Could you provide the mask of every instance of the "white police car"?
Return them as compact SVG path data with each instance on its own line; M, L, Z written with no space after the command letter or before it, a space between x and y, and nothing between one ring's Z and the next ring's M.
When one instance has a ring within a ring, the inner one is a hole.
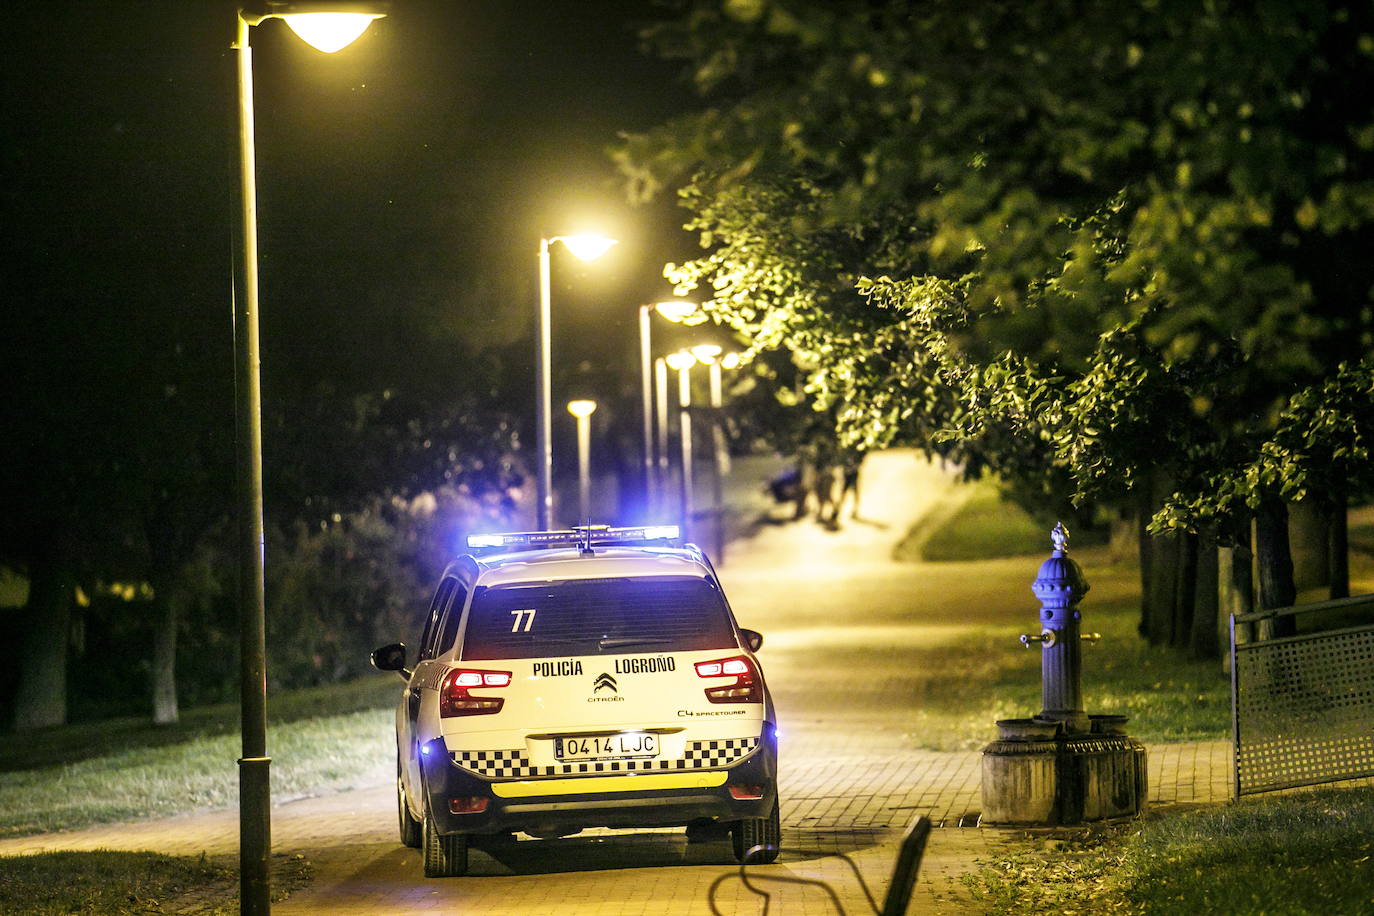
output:
M774 710L755 654L763 637L737 625L709 560L695 546L676 547L677 528L660 526L473 536L468 547L479 548L448 565L430 605L415 667L407 667L406 648L399 642L374 651L373 664L408 680L396 715L398 816L401 842L423 849L426 876L454 876L466 872L468 845L509 839L515 830L537 837L566 836L588 827L688 827L689 838L728 829L737 859L759 844L768 847L761 861L774 861L780 840Z

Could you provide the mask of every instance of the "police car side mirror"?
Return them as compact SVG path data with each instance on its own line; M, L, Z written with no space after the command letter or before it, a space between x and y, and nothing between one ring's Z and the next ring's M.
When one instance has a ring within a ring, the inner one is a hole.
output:
M761 647L763 643L763 638L762 634L756 631L742 628L740 632L744 640L746 646L750 652L757 652Z
M401 643L395 643L378 648L371 653L371 664L379 670L399 672L403 678L409 678L411 672L405 668L406 654L406 646Z

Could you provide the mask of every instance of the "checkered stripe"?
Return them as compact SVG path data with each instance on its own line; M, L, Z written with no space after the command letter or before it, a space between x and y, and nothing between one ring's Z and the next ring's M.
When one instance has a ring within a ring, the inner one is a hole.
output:
M755 737L693 741L688 742L683 757L675 760L659 759L633 760L589 761L540 766L531 765L525 751L521 749L503 750L456 751L451 754L455 764L480 776L491 779L516 779L643 772L656 772L719 768L731 765L758 747L759 739Z

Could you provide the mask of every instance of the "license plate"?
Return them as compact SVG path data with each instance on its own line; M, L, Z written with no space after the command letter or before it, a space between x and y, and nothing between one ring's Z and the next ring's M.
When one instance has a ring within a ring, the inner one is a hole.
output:
M633 732L609 735L555 738L555 755L557 759L565 761L643 758L654 757L658 755L658 736L650 733Z

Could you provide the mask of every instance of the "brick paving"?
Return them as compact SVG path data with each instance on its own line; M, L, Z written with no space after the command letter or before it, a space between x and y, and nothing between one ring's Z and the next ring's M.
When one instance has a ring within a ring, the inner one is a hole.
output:
M982 860L1023 839L1026 831L976 828L981 798L979 752L935 752L918 749L903 728L902 713L913 701L903 682L904 648L937 640L942 619L1034 620L1027 587L1035 561L978 563L976 578L960 563L942 569L891 564L885 552L944 485L937 470L898 454L865 469L865 525L849 525L840 537L808 524L781 526L733 548L721 574L742 623L765 630L763 657L784 715L780 752L784 850L777 865L754 872L827 882L851 916L871 912L846 855L882 901L902 830L920 813L941 827L932 833L909 913L977 913L959 881ZM394 789L387 783L325 797L278 801L273 814L274 851L279 855L303 854L315 864L317 876L309 887L273 907L278 914L465 913L574 916L707 914L712 886L721 913L759 914L764 902L741 884L726 841L688 844L681 830L591 831L560 840L522 840L496 850L472 852L470 876L454 879L423 879L419 853L399 846L394 827ZM160 820L0 841L0 856L61 849L149 849L187 855L235 856L237 851L237 811L210 811ZM1231 743L1214 741L1149 747L1150 804L1156 806L1219 803L1230 797ZM774 895L770 913L793 916L836 912L820 887L759 882ZM1094 578L1095 598L1121 585Z

